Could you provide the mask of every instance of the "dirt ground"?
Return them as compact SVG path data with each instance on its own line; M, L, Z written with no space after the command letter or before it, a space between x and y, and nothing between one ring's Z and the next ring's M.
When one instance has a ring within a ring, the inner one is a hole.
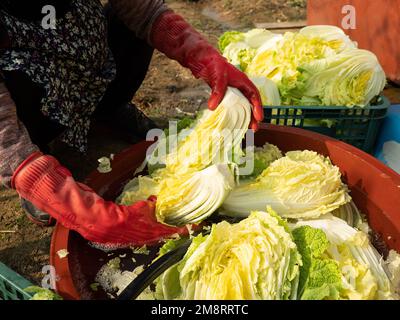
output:
M230 0L175 1L166 0L170 7L182 15L200 31L215 45L220 34L229 29L244 30L254 27L254 23L304 20L306 15L305 0L260 0L254 1ZM191 115L201 108L205 107L209 92L208 88L202 81L194 79L189 71L183 68L177 63L156 52L154 56L147 76L142 86L135 96L134 101L146 114L152 118L161 126L165 125L168 119ZM41 270L48 262L49 258L48 254L51 238L52 228L41 228L31 223L21 210L18 197L13 191L0 189L0 261L6 264L33 282L39 284L42 278ZM88 173L96 168L98 157L121 151L129 145L110 131L94 127L91 133L89 151L87 155L82 155L57 142L53 146L52 150L56 157L71 170L77 179L82 180Z
M213 45L217 45L218 37L226 30L247 30L254 27L256 23L269 22L281 22L302 20L306 18L305 0L268 0L247 1L233 0L206 0L195 2L184 0L178 1L166 0L170 7L182 15L195 27L204 34ZM192 114L199 109L205 107L209 93L208 87L203 81L194 79L190 71L181 67L177 62L168 59L161 54L156 52L146 79L133 101L149 115L158 120L162 126L169 117L179 117Z

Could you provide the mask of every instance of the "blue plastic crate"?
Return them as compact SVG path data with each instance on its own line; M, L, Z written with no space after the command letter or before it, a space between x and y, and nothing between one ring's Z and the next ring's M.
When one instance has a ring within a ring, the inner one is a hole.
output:
M387 114L390 104L389 100L381 95L373 105L362 108L357 107L351 108L343 106L282 106L264 107L264 122L273 124L297 127L327 135L355 146L369 153L373 153L376 142L378 136L383 122Z

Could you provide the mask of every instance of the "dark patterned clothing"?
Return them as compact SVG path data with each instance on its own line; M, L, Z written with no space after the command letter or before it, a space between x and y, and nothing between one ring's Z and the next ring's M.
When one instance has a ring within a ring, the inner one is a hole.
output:
M108 85L115 76L115 65L107 43L107 27L101 3L97 1L76 0L71 3L72 8L64 17L58 18L55 30L42 28L41 22L35 23L20 21L4 12L0 13L0 17L5 25L12 42L12 49L6 50L1 54L0 67L3 71L22 71L27 74L32 81L42 86L45 90L45 94L42 100L42 113L67 128L62 139L69 145L77 148L81 151L85 151L91 116L106 90Z
M71 8L65 15L57 18L56 30L43 29L40 22L31 22L16 18L5 11L0 10L0 71L23 72L36 84L44 88L44 94L41 103L41 112L50 119L67 128L63 136L64 141L82 151L86 148L87 135L90 125L90 118L115 75L115 65L107 41L108 26L99 0L71 0ZM2 86L0 92L0 184L10 187L10 179L17 166L32 152L39 149L29 140L29 134L17 115L16 108L6 87ZM168 9L162 0L110 0L110 9L138 38L148 41L153 23L157 17ZM8 39L4 39L4 33L8 34ZM16 93L23 95L23 90Z

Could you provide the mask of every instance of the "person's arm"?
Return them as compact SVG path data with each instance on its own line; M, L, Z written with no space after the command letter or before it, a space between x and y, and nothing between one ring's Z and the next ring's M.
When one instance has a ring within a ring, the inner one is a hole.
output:
M0 82L0 181L4 186L14 188L21 197L29 201L37 208L49 214L66 227L76 231L89 240L101 243L142 245L155 243L162 239L174 234L187 234L187 228L175 228L160 224L156 220L154 212L155 208L154 201L141 201L129 206L121 206L109 201L104 200L88 187L75 181L70 172L65 168L52 156L42 154L37 147L31 142L28 132L18 118L16 112L16 107L5 85Z
M38 147L31 142L28 132L22 123L18 119L16 111L16 107L11 97L9 92L4 84L0 82L0 184L8 188L11 188L11 179L14 172L21 163L32 153L39 151Z
M145 40L150 43L150 35L152 26L157 17L170 9L165 5L163 0L110 0L111 9L117 16L129 29L135 33L138 38Z
M261 100L258 90L247 76L228 62L205 38L192 27L179 15L168 9L162 0L110 0L112 9L127 26L138 35L148 40L149 44L172 59L176 60L183 66L190 69L196 78L202 78L210 87L212 91L208 104L209 108L213 110L220 104L226 92L228 86L237 88L246 96L253 106L252 120L250 126L255 131L258 127L258 123L263 120L263 112Z
M96 243L143 246L156 243L175 234L188 234L187 227L179 228L171 227L157 222L155 215L155 197L145 201L139 201L129 206L119 205L111 201L106 201L93 190L84 184L75 181L70 172L58 162L56 158L36 152L30 155L14 172L11 183L21 197L29 201L37 208L49 214L65 227L77 231L86 239Z

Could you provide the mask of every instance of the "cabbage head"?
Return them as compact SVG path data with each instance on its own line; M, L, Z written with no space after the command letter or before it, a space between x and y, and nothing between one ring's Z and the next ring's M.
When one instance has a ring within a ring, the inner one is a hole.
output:
M225 201L222 208L222 214L238 217L245 217L253 210L261 210L269 205L281 216L285 218L315 218L332 211L347 203L351 200L346 186L342 183L339 168L333 165L329 159L315 152L306 150L288 152L286 156L275 161L257 177L255 181L244 183L233 190Z
M170 269L157 280L157 299L211 300L260 300L277 300L296 299L299 275L300 257L290 232L285 222L269 208L267 212L254 212L246 219L236 224L230 224L225 221L212 226L211 234L207 236L200 235L196 237L182 261Z
M398 297L390 280L390 274L385 268L382 256L376 250L371 244L368 238L367 234L350 226L343 220L329 214L319 219L299 221L290 225L296 240L299 240L297 228L301 228L299 231L304 233L304 226L308 231L310 228L322 230L326 237L315 237L316 232L309 231L308 238L313 238L312 245L307 244L311 251L314 246L323 246L324 250L320 257L335 261L340 272L340 287L337 282L337 276L335 276L335 288L339 291L333 291L334 296L328 296L331 298L357 300L380 300L397 299ZM323 272L329 275L326 281L332 281L333 275L327 271ZM297 241L299 249L302 243ZM311 295L309 298L319 297ZM306 260L303 255L303 263ZM333 270L332 266L329 270Z

